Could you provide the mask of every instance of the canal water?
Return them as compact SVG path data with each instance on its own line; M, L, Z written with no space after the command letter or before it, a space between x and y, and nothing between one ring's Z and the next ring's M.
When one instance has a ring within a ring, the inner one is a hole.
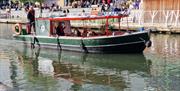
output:
M38 48L32 49L25 45L19 43L12 38L12 30L11 32L12 25L8 24L0 24L0 91L179 91L180 89L180 35L151 34L151 38L152 42L152 47L145 49L144 54L87 54L67 51L63 51L47 49Z

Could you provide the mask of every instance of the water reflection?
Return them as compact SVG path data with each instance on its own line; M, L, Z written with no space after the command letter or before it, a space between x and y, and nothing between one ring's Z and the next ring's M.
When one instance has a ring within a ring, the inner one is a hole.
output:
M180 87L180 86L176 86L176 84L180 84L180 48L180 36L178 35L169 35L160 34L156 35L153 35L152 40L153 44L151 48L150 49L145 51L145 55L149 55L145 57L148 59L150 59L152 60L152 64L150 68L151 77L149 80L149 86L155 90L166 91L179 91Z
M12 26L14 25L10 24L4 24L0 23L0 39L12 39L12 34L13 34L12 30Z
M141 90L142 89L144 88L144 84L141 80L149 74L150 67L151 61L147 61L144 56L143 54L132 54L128 55L118 54L87 54L74 52L60 51L54 50L54 51L46 49L39 49L37 48L32 50L32 49L25 48L24 50L16 50L19 59L23 62L24 72L26 73L24 79L26 79L28 83L28 87L29 87L33 84L32 83L37 85L37 87L34 87L34 90L43 90L44 88L52 90L75 91L99 91L119 91L131 88L134 89L140 89L135 86L135 84L138 83L133 81L139 81L139 84L142 84ZM136 76L140 76L143 78L136 78ZM130 88L129 85L133 85ZM131 76L134 75L134 77Z
M157 56L164 57L168 58L168 60L172 60L176 61L178 59L179 61L180 55L179 57L180 53L180 39L179 41L180 36L178 35L171 35L157 34L159 35L154 34L152 38L151 36L152 44L153 42L152 46L153 47L151 47L147 50L146 51L150 53L157 54Z

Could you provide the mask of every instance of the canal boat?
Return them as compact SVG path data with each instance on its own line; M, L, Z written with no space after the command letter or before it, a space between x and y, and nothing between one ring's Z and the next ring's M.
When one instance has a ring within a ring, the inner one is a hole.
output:
M35 21L36 27L36 34L27 34L28 28L24 29L21 29L21 27L17 25L18 29L15 29L16 34L14 36L15 39L22 41L25 43L29 44L33 47L37 46L50 48L57 49L65 50L82 52L91 53L142 53L145 48L150 46L150 32L148 31L138 31L134 32L120 31L120 22L119 25L119 30L117 31L110 31L109 27L111 23L110 23L109 19L117 19L119 20L124 17L127 17L127 15L109 15L97 16L91 15L87 16L72 16L60 17L40 18L36 18L36 23ZM71 26L71 22L74 21L84 21L82 25L85 25L87 20L89 21L96 20L103 20L105 21L104 26L102 23L102 28L100 28L100 31L93 31L92 28L88 28L87 26L81 29L74 28ZM57 30L56 30L58 25L60 25L65 29L63 30L65 35L61 36L57 35ZM78 36L77 34L77 29L80 34Z

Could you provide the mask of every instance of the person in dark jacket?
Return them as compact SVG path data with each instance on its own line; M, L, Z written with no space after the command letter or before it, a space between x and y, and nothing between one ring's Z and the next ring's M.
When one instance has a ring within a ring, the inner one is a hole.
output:
M64 30L65 28L65 26L63 26L63 23L59 22L57 26L55 27L56 33L58 36L65 36Z
M27 17L29 25L29 29L28 34L31 34L31 27L33 27L34 32L36 32L35 27L35 11L33 7L34 6L31 6L28 11L27 13Z

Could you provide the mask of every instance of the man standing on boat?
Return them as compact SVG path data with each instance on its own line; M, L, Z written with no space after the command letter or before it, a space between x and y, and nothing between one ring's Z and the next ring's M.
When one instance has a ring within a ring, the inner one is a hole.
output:
M28 11L27 13L28 25L28 34L31 34L31 28L33 25L34 34L36 32L35 27L35 11L33 7L34 6L31 6Z

